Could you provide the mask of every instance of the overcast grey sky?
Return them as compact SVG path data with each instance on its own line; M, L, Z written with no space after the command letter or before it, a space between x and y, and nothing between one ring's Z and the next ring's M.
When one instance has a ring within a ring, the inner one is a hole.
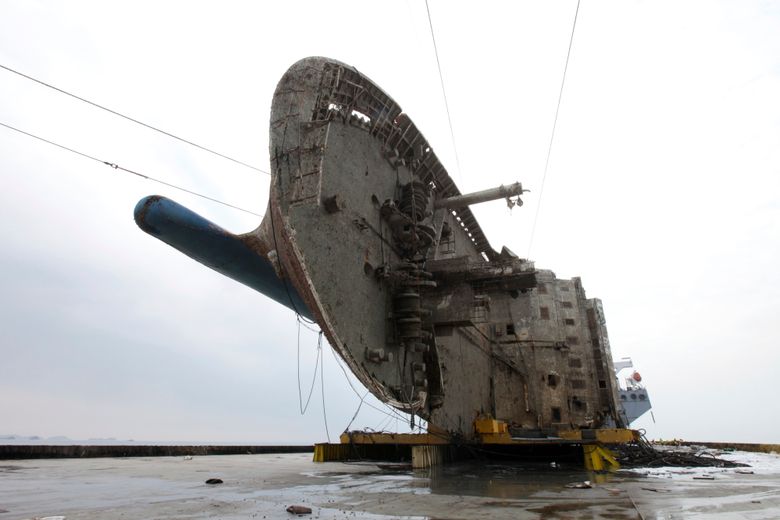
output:
M603 299L614 357L631 356L650 390L656 424L648 416L637 423L652 437L780 443L780 407L777 400L780 232L780 3L762 1L582 1L531 259L562 277L581 276L589 296ZM326 440L319 385L306 416L298 413L295 315L264 297L197 264L138 230L131 215L137 199L154 192L167 195L236 233L254 229L259 219L137 178L0 128L0 422L0 433L222 442L314 442ZM527 254L576 2L430 2L460 162L456 164L423 2L150 2L0 0L0 63L267 170L268 122L272 92L285 69L303 56L324 55L354 65L392 95L416 122L464 192L520 180L529 190L525 206L510 212L500 203L474 208L493 246ZM95 156L263 214L267 203L268 177L87 106L0 69L0 120ZM328 349L325 358L325 394L331 439L347 426L359 403ZM301 374L307 388L314 367L316 334L302 331ZM352 427L402 429L402 425L364 406Z

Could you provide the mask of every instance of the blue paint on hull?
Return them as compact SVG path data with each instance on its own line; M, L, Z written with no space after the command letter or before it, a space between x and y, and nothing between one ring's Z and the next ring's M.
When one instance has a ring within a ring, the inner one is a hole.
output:
M224 275L252 288L309 319L313 319L312 314L292 284L278 276L271 262L248 244L249 237L232 234L176 202L161 196L153 195L141 199L137 204L134 211L134 217L137 224L143 231L159 239L197 261Z

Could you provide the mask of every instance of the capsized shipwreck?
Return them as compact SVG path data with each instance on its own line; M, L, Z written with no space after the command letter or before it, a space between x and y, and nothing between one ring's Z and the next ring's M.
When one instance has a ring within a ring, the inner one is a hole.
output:
M579 277L566 281L503 248L495 251L468 206L497 198L518 205L523 189L519 183L465 195L461 193L414 122L389 95L356 69L329 58L313 57L296 62L282 77L273 96L270 126L271 183L268 210L257 230L235 236L168 199L155 195L139 201L134 214L140 228L209 267L255 289L318 324L332 347L376 398L400 410L427 420L431 429L467 441L479 435L474 425L488 417L501 433L524 438L553 436L572 431L628 426L621 406L601 301L587 298Z

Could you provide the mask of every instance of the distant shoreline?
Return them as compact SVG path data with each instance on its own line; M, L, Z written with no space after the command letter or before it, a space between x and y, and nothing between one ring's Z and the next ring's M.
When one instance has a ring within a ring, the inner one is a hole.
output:
M100 444L91 445L77 444L63 445L27 444L11 444L9 445L0 445L0 460L71 458L130 457L202 456L209 455L229 455L299 453L311 453L314 449L313 445L170 445L154 445L150 444L124 445Z

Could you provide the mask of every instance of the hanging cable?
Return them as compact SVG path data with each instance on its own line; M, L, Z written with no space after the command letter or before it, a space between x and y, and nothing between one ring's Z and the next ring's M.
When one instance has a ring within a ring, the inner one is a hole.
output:
M429 0L425 0L426 9L435 55L440 81L445 107L448 120L451 137L459 178L462 182L462 177L454 132L444 84L443 75L436 43L428 1Z
M46 87L117 116L182 142L212 154L267 175L271 174L267 171L259 168L204 146L185 139L166 131L133 118L94 102L45 82L4 65L0 64L0 68L15 74Z
M324 424L326 432L326 436L329 444L331 441L329 434L327 419L326 408L325 390L324 375L324 355L320 364L321 393L322 397L322 405Z
M406 418L402 416L400 412L385 403L381 403L387 407L387 410L384 410L368 403L364 403L369 407L381 413L397 419L399 418L406 422ZM353 385L345 368L342 364L335 352L335 350L331 348L331 352L337 364L344 374L348 384L359 399L361 396L357 389Z
M322 333L321 329L312 327L309 325L316 325L316 322L311 322L307 320L305 320L302 316L298 315L297 318L299 325L312 332L317 333Z
M578 0L576 7L564 69L559 94L552 130L547 153L543 176L539 192L539 196L532 226L528 249L527 258L530 258L533 242L544 190L546 177L548 172L548 168L553 144L561 102L572 46L580 4L580 0Z
M357 408L350 421L345 429L345 431L349 431L351 426L355 420L369 392L367 389L364 394L361 398Z
M115 163L103 160L96 157L38 136L7 124L0 122L1 126L27 136L48 144L70 152L106 165L116 170L120 170L150 181L158 183L175 189L213 202L234 209L262 218L264 216L254 212L208 196L174 184L152 177L136 171L125 168Z
M322 349L322 333L320 330L317 346L317 354L313 374L313 378L305 405L303 404L302 397L300 373L300 334L301 322L298 320L297 343L297 374L298 384L299 406L301 415L304 415L309 406L316 380L318 367L321 361Z
M394 418L397 422L397 418L391 415L388 415L388 416L382 419L374 430L374 431L381 432L385 431L390 425ZM396 430L397 432L397 427Z

